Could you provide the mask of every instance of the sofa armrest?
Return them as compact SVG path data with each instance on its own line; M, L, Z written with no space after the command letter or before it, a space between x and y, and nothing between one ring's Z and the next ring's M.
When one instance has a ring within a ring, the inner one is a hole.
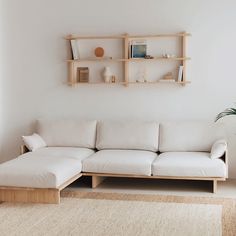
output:
M227 172L227 176L226 176L228 179L228 149L227 149L223 156L219 159L223 160L225 163Z
M20 153L21 155L25 153L29 152L29 150L25 145L21 145L20 148Z

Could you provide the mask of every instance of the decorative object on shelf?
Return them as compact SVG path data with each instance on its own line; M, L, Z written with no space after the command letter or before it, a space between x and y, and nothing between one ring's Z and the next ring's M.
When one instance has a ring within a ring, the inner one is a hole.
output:
M143 58L148 59L154 59L154 57L150 55L147 55Z
M84 83L88 83L89 81L89 68L87 67L78 67L77 70L77 82Z
M173 54L163 54L162 57L165 58L175 58L177 56Z
M147 54L147 44L145 40L141 40L143 41L132 41L130 46L130 50L131 58L145 58L145 57Z
M104 55L104 49L102 47L98 47L94 49L96 50L94 52L96 57L102 58Z
M143 68L140 68L138 74L137 73L138 80L137 78L136 82L145 83L143 82L148 82L147 77L147 71L145 67L141 67Z
M115 83L116 82L116 78L115 75L112 75L111 80L112 83Z
M79 49L77 40L73 39L71 39L70 42L72 55L72 59L75 60L79 59L80 57L79 53Z
M173 77L173 73L171 72L169 72L165 75L164 75L163 79L166 80L174 80Z
M215 120L216 121L226 116L232 115L236 115L236 108L228 108L226 109L222 112L218 114Z
M147 69L146 68L147 67L143 68L143 73L142 77L143 75L142 81L144 82L148 82L147 77Z
M103 76L105 83L110 83L112 78L112 74L110 69L111 68L107 66L104 68L103 75Z
M178 75L177 82L179 82L183 81L183 70L184 66L182 65L179 66Z

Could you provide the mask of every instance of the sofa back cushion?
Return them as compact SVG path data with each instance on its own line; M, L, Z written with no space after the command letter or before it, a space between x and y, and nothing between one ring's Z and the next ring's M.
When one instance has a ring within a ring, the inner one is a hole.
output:
M61 146L68 147L66 146L76 147L95 148L96 134L96 121L78 120L37 120L37 131L41 137L45 140L47 146Z
M98 150L105 149L126 149L147 150L156 152L158 149L159 123L155 122L139 122L135 121L131 122L123 121L105 121L103 122L98 122L97 129L97 137L96 146Z
M212 146L215 141L219 139L224 138L225 134L224 133L224 129L221 123L205 122L168 122L160 124L160 141L159 148L160 152L169 152L173 151L177 152L179 151L210 152Z

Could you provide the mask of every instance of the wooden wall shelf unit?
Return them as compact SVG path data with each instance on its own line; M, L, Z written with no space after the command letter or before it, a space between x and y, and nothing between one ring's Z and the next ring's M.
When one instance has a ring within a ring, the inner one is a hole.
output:
M130 84L151 84L166 83L179 84L183 86L191 82L186 80L186 62L191 59L186 54L186 40L188 36L191 36L191 34L184 32L180 32L182 33L170 34L144 35L130 35L126 34L122 35L106 36L82 36L70 35L64 38L69 41L72 40L110 40L114 39L123 41L123 45L121 49L123 56L122 58L96 58L94 55L94 58L83 58L75 60L71 59L67 59L68 67L68 78L67 85L74 86L81 83L77 81L77 69L82 62L97 62L95 63L104 62L118 62L123 64L123 80L118 82L112 83L106 83L107 84L121 84L127 86ZM178 61L183 67L183 73L181 81L175 81L161 80L141 82L130 81L129 74L129 63L150 62L154 62L156 61ZM129 58L129 52L130 42L133 40L157 40L161 38L180 38L181 42L179 46L180 48L181 55L174 57L166 58L168 57L154 57L150 59L140 58ZM106 82L98 81L90 81L86 82L83 82L83 84L105 84Z

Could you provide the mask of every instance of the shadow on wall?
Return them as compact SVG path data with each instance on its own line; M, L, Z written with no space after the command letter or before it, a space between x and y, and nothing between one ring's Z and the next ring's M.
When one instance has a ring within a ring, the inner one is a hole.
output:
M22 121L22 126L12 125L10 129L6 132L3 132L3 137L4 137L1 141L1 152L0 163L13 159L20 155L20 146L23 144L22 139L22 135L29 135L36 131L36 122L34 121Z

